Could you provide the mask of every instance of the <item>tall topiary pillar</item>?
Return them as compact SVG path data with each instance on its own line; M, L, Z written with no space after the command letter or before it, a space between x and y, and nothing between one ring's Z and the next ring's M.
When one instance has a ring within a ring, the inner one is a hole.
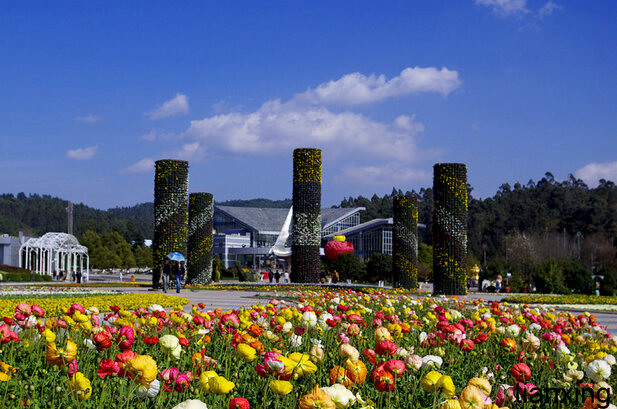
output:
M408 289L414 289L418 287L417 274L418 242L418 207L415 199L403 195L394 197L393 204L393 278L393 287L402 287Z
M293 229L291 278L292 282L307 283L315 283L319 281L320 269L320 257L319 252L321 237L321 219L320 215L321 205L321 162L322 152L318 149L300 148L293 151L293 218Z
M188 216L187 203L188 173L188 162L179 160L160 160L155 162L154 211L153 263L153 287L157 288L160 276L160 268L167 254L175 251L187 256L187 220Z
M213 234L213 195L209 193L191 193L189 196L188 248L187 265L187 283L204 285L212 282L212 256Z
M466 258L467 254L467 226L468 198L466 168L465 164L434 164L434 177L433 192L434 198L433 221L433 260L434 294L456 295L467 294Z

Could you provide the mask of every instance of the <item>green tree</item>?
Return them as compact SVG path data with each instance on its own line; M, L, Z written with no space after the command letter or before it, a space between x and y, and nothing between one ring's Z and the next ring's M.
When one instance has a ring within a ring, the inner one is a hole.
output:
M152 267L152 248L147 246L137 246L133 249L136 265L136 266L141 268L146 267Z
M563 276L563 269L555 259L549 259L542 262L534 271L532 277L538 291L543 293L558 294L567 294L571 292L564 283Z
M328 270L331 272L336 269L340 276L341 281L348 279L357 280L362 279L365 274L365 265L356 254L343 253L334 261L329 261L327 264Z
M392 256L387 254L379 253L373 253L370 259L366 261L366 269L365 280L372 283L376 283L377 281L382 280L392 282Z

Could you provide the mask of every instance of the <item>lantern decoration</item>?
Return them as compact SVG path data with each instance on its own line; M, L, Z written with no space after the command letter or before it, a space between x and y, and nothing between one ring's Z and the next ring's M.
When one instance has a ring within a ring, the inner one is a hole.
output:
M345 236L341 235L335 235L332 241L329 241L326 245L324 249L325 256L328 260L333 261L337 260L340 255L344 253L354 254L354 248L352 243L346 241Z
M393 287L402 287L408 289L414 289L418 287L417 273L418 247L418 210L416 199L401 195L394 197L393 204Z
M293 205L292 254L291 277L292 282L308 283L319 281L320 267L320 256L319 251L321 239L321 161L322 153L320 149L298 148L293 151Z
M212 262L213 258L212 254L213 238L213 195L209 193L190 193L189 198L188 246L187 269L187 283L204 285L212 282Z
M158 287L160 268L167 254L177 252L187 255L187 220L188 216L187 205L188 173L188 162L179 160L160 160L155 162L154 207L153 267L153 287Z
M467 276L466 269L467 247L467 228L468 198L466 166L462 164L451 163L434 165L434 177L433 192L434 198L433 221L433 260L434 294L458 295L467 294Z

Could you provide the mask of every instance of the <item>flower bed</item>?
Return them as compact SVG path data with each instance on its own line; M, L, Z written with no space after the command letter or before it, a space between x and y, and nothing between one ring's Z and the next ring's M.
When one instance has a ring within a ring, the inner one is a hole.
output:
M110 306L115 305L125 309L136 309L144 305L157 304L167 307L187 304L189 300L185 298L178 297L159 294L122 294L118 295L102 295L80 296L57 298L24 297L19 299L0 299L0 317L11 316L19 302L30 304L38 304L46 311L46 315L52 317L61 316L73 303L80 303L85 305L95 307L100 311L104 312L111 311Z
M614 398L608 386L616 384L617 337L610 338L591 314L554 313L526 307L442 298L436 299L343 290L297 294L298 302L286 303L274 298L265 305L234 311L206 311L201 303L188 313L177 309L167 313L141 296L137 300L142 308L132 311L117 308L102 318L87 311L91 298L70 306L59 319L44 319L50 314L37 306L21 304L4 319L8 324L0 327L1 359L0 368L0 397L7 407L70 408L171 408L191 398L191 408L258 408L273 407L287 409L334 408L476 408L531 407L556 408L564 405L541 397L547 388L587 388L592 394L565 407L574 408L594 408ZM520 400L539 398L542 404L521 404Z
M502 301L506 302L532 304L532 303L547 304L606 304L617 305L617 297L613 297L589 295L582 295L579 294L575 295L521 295L504 298Z

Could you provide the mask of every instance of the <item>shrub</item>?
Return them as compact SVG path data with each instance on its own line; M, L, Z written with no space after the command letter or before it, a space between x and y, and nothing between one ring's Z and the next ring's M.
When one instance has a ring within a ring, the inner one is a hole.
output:
M391 281L392 277L392 270L393 266L392 261L392 256L387 254L379 253L374 253L369 260L366 261L366 273L364 276L364 280L375 284L378 280Z
M4 271L4 268L0 270L2 277L0 281L5 282L45 282L52 281L52 277L48 275L31 274L27 269L26 272L12 272Z
M554 294L569 294L570 291L564 282L563 275L563 269L555 259L548 259L539 264L533 272L532 276L538 292Z

